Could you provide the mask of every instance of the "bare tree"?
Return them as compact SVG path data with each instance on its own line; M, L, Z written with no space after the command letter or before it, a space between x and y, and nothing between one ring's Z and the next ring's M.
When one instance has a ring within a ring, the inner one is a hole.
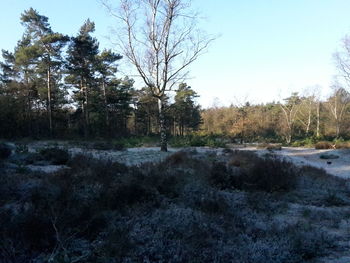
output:
M298 119L305 129L305 136L309 136L311 128L311 124L312 124L314 119L316 119L316 136L319 137L320 117L320 91L321 87L317 85L316 86L310 87L307 88L303 90L303 93L301 99L300 97L301 101L300 109L298 115Z
M341 76L347 83L347 85L350 85L350 37L348 36L347 36L343 39L342 44L342 50L334 54L334 58L339 72Z
M119 34L119 46L126 57L136 69L146 86L150 88L152 95L158 100L159 118L159 128L161 136L161 151L167 151L167 141L164 111L166 97L166 93L171 90L175 84L183 82L188 74L187 68L192 63L206 50L209 44L214 38L211 38L197 29L196 24L198 20L198 15L190 13L190 0L120 0L120 4L118 10L114 11L108 3L104 0L103 4L107 7L111 14L122 22L122 27L119 32L125 34Z
M329 98L326 104L333 118L335 126L335 132L336 138L338 138L341 132L342 127L346 111L347 108L350 103L350 94L337 82L335 82L332 86L333 91L333 95Z
M287 144L291 143L293 135L294 126L297 119L297 115L300 109L300 105L301 101L298 95L298 93L293 93L290 97L285 99L286 103L284 104L281 103L280 106L283 112L285 124L285 136Z

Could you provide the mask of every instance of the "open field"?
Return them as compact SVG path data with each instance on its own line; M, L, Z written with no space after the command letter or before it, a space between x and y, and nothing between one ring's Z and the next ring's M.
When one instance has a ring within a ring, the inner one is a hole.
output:
M246 150L255 151L262 155L268 153L272 153L285 158L291 161L295 164L299 166L308 165L319 168L324 169L327 173L344 178L350 178L350 149L328 149L322 150L310 148L294 147L284 147L280 150L272 151L262 149L258 149L255 147L248 147L246 148L239 148L242 150ZM338 156L338 158L330 160L321 159L320 157L325 154L332 154ZM330 164L326 162L331 162Z
M67 142L36 142L28 144L29 152L34 152L42 148L57 146L68 150L72 155L81 154L91 155L95 158L99 159L115 161L123 163L127 165L137 165L149 162L158 162L163 160L171 154L178 151L187 150L194 150L200 152L221 155L224 149L222 148L200 147L187 147L169 148L167 153L161 152L159 151L159 147L138 147L125 149L121 151L111 150L99 150L89 147L85 147L67 143ZM242 147L239 145L235 145L232 149L246 150L256 152L260 155L273 154L285 158L290 161L299 166L309 165L318 168L324 169L327 173L344 178L350 178L350 149L326 149L322 150L310 148L296 147L284 147L280 150L268 150L250 146L246 147ZM320 156L326 154L332 154L338 156L338 158L330 160L321 159ZM30 168L35 169L35 167Z
M323 169L303 165L313 164L321 166L325 160L319 160L319 154L327 151L296 148L288 148L273 152L249 147L244 150L200 147L183 149L173 148L167 153L161 153L158 148L131 148L120 151L112 150L101 150L60 142L35 142L18 148L16 153L2 161L0 183L0 233L3 241L0 247L0 262L28 262L28 257L34 262L234 262L348 262L350 255L350 182L339 173L340 177L331 176ZM341 161L345 167L346 153L335 161ZM285 157L293 162L283 161L279 156Z

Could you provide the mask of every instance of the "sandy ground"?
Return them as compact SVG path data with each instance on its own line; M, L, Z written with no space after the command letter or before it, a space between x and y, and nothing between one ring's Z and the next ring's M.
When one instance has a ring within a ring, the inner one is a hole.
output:
M254 151L261 155L268 153L283 157L299 166L308 165L325 169L330 174L344 178L350 178L350 150L318 150L311 148L306 148L284 147L280 150L269 151L262 149L258 149L255 147L240 147L234 149ZM66 148L73 156L79 154L89 155L94 157L94 158L121 162L127 165L139 165L148 162L158 162L163 160L167 157L175 152L182 150L188 151L193 150L203 153L221 154L223 149L217 148L202 147L184 148L169 148L167 153L160 152L159 147L146 147L130 148L123 151L107 150L102 150L88 149L83 147L79 147L62 142L57 145L62 148ZM29 144L29 151L33 152L46 147L53 147L42 141ZM326 153L331 153L340 157L337 159L328 160L320 159L320 155ZM59 168L57 167L50 167L43 167L37 168L41 170L47 169L46 173ZM29 167L34 171L36 167ZM330 164L326 162L331 162Z
M303 148L287 147L283 147L281 151L273 151L272 153L283 157L299 166L308 165L324 169L330 174L344 178L350 178L350 149L340 150L318 150L311 148ZM325 160L320 158L320 154L329 153L339 156L339 159ZM254 147L248 147L246 148L240 148L243 150L250 150L255 151L260 154L271 153L271 151L264 150L258 149ZM326 163L331 161L331 164Z
M308 165L324 169L330 174L344 178L350 178L350 150L318 150L310 148L299 148L285 147L281 150L270 151L263 149L258 149L254 147L237 148L237 146L231 149L236 150L234 149L253 151L260 155L268 154L274 154L280 158L284 158L294 163L299 166ZM199 153L217 155L224 154L223 149L217 148L202 147L184 148L169 148L169 151L165 153L160 151L159 147L148 147L130 148L123 151L105 150L98 150L75 146L64 143L58 143L58 147L67 149L73 156L79 154L89 155L98 159L108 160L121 162L130 165L139 165L148 162L158 162L163 160L167 157L175 152L183 150L186 151L196 151ZM326 257L318 259L316 262L325 263L350 263L350 251L346 250L341 252L337 251ZM349 234L348 219L344 219L344 227L340 228L335 234L339 236L339 240L341 247L346 248L350 247ZM292 204L288 216L290 220L296 219L300 218L300 214L304 206ZM33 170L37 170L50 173L65 167L50 165L48 166L35 166L27 167ZM35 152L46 147L54 147L42 142L36 142L29 145L29 152ZM326 153L331 153L340 157L338 159L326 160L320 159L320 155ZM316 209L338 209L336 208L321 208ZM327 161L331 161L331 164L327 164ZM310 209L314 209L312 206Z

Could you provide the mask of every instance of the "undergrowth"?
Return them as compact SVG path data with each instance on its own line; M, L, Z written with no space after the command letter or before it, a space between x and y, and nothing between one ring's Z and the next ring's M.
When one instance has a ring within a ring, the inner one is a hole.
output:
M37 173L9 174L2 172L0 179L0 262L13 263L32 262L214 262L303 262L325 255L335 244L334 238L323 229L313 224L304 224L302 219L294 222L283 221L273 216L286 210L285 202L296 197L299 190L308 187L322 192L314 201L313 196L305 194L304 202L315 203L322 200L330 205L343 205L347 203L339 194L332 196L326 190L339 185L325 173L318 173L310 168L299 169L287 162L274 158L260 158L252 153L237 151L227 151L228 156L211 160L202 154L182 151L170 156L161 163L151 163L130 167L117 162L103 161L80 155L70 158L66 164L68 168L50 175Z

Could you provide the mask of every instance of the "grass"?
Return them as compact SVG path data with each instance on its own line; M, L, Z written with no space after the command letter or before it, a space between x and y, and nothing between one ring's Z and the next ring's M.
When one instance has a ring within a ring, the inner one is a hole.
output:
M223 148L225 147L228 142L225 138L217 136L208 136L200 135L192 134L194 135L179 136L175 136L171 137L169 141L169 145L173 147L199 147L204 146L218 148L218 147Z
M298 168L289 163L273 158L261 158L250 152L240 151L227 151L226 155L209 157L203 153L180 151L170 156L160 163L151 163L131 167L115 162L98 160L81 155L70 157L66 164L68 168L52 174L27 173L7 173L1 170L0 185L0 262L181 262L273 262L303 262L321 257L333 250L337 243L328 229L308 219L317 215L314 210L305 210L296 220L290 220L290 204L298 204L303 207L316 206L325 209L336 207L343 210L350 204L348 191L344 180L329 176L324 171L310 167ZM339 218L344 214L338 213L335 217Z

